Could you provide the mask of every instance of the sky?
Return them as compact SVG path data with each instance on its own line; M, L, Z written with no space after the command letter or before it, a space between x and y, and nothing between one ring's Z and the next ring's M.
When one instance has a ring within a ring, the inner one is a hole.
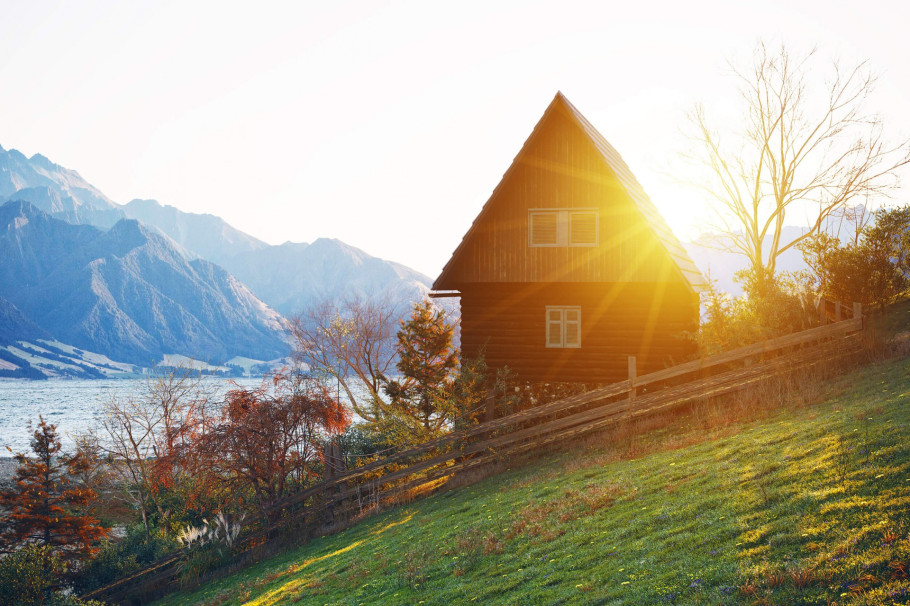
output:
M910 67L906 44L910 3L902 1L803 1L531 2L339 1L248 2L175 0L88 1L0 0L0 146L46 157L76 171L118 203L150 197L185 211L218 214L232 225L271 244L331 237L436 277L557 91L561 90L622 155L679 238L696 238L709 212L679 156L692 146L685 136L688 113L700 102L722 128L735 128L736 84L730 65L748 66L758 41L802 51L815 47L820 54L850 64L866 59L879 78L870 106L884 117L887 135L896 140L910 137Z

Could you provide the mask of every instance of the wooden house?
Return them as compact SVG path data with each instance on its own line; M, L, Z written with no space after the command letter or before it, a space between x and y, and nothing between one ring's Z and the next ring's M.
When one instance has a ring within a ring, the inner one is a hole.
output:
M699 314L698 293L706 281L617 152L560 92L553 100L432 287L434 297L460 297L462 355L475 356L482 351L490 368L508 367L526 380L605 383L628 378L628 356L636 356L639 375L680 361L695 348L682 334L697 328Z

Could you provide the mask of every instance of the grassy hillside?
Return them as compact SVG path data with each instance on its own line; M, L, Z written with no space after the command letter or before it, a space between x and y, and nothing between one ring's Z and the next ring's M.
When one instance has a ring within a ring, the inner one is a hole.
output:
M563 604L871 604L910 603L910 359L871 365L826 384L824 391L799 400L786 393L769 393L762 406L702 407L643 437L627 439L605 437L571 453L552 456L483 481L378 515L340 534L320 539L190 594L170 595L166 604Z

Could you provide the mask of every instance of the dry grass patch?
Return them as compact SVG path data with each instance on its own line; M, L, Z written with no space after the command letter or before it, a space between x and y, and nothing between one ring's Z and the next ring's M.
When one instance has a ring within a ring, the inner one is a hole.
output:
M627 491L617 484L602 484L592 483L579 490L573 489L566 490L561 496L542 503L530 503L520 511L506 532L505 538L510 541L521 535L538 538L542 541L550 541L566 533L565 525L584 517L592 515L598 511L611 505Z

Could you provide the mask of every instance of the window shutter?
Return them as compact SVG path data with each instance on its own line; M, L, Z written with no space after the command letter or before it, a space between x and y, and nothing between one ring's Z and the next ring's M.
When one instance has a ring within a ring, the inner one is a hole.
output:
M569 219L570 230L569 239L570 245L596 245L597 241L596 224L597 224L596 213L590 212L571 212Z
M562 347L563 340L562 336L563 316L563 310L555 309L547 310L547 347Z
M590 209L562 210L552 209L538 209L529 211L529 246L538 247L596 246L598 241L598 214L596 210Z
M580 347L581 343L580 332L580 327L581 321L580 314L580 310L574 309L567 309L565 312L565 332L564 347Z
M548 245L556 245L558 241L558 217L556 212L531 213L531 245L535 246Z

